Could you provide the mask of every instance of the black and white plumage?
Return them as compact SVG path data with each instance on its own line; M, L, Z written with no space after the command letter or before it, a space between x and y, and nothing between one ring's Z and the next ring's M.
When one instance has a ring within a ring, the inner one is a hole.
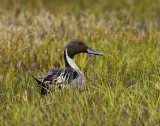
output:
M92 49L88 47L84 41L80 39L74 39L68 43L65 49L64 54L65 65L66 67L65 69L55 68L57 69L50 70L45 74L43 78L37 78L33 77L38 83L38 84L41 88L41 94L43 95L47 94L47 89L48 91L49 87L54 85L59 87L60 88L66 84L74 86L76 88L84 86L86 82L86 79L84 75L80 70L73 59L76 54L83 53L87 53L96 55L100 55L102 56L103 54L92 50Z

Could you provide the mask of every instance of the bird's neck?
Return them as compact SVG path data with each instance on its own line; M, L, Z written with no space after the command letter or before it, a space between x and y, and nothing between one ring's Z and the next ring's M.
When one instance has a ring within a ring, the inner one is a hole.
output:
M66 48L64 52L65 65L67 69L68 68L70 67L76 70L80 70L78 66L76 64L73 58L72 58L68 55L67 48Z

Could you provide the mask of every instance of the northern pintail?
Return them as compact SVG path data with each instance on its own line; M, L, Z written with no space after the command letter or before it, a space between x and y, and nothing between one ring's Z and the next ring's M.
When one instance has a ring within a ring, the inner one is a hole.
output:
M76 88L84 86L86 82L86 79L84 75L77 65L76 64L74 60L73 60L75 55L81 53L85 53L97 55L103 56L103 54L93 50L89 47L87 45L84 41L85 40L78 39L74 39L70 41L65 48L64 53L65 66L66 68L64 69L58 68L51 70L50 70L45 74L43 78L35 78L33 75L33 78L37 81L39 86L41 86L41 94L43 95L47 94L47 90L49 89L49 86L56 85L60 88L64 85L69 84L69 85L73 85Z

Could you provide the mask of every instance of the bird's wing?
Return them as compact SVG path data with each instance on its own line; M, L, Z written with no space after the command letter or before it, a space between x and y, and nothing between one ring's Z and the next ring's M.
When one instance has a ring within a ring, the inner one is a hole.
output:
M58 85L65 84L69 83L73 80L78 76L78 73L74 70L71 68L67 68L65 69L61 70L63 69L58 70L56 69L55 71L55 69L51 71L50 71L47 73L46 74L44 78L43 83L48 84L53 84Z
M57 68L56 69L50 70L44 75L43 79L43 83L46 84L52 84L53 80L57 78L59 75L60 77L60 75L63 71L63 69Z
M40 78L36 78L32 76L37 82L39 86L41 84L45 85L50 84L58 85L58 86L62 84L68 84L72 82L72 80L73 80L79 76L77 72L71 68L62 69L56 68L57 69L50 70L43 76L45 77L38 79Z

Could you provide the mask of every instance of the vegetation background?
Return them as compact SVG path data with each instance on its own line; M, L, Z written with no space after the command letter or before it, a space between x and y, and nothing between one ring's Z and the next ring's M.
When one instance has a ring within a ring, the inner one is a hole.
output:
M120 125L133 126L138 125L153 126L160 125L160 34L160 0L70 0L0 0L0 126L15 125L23 126L34 125L38 126L41 125L100 125ZM94 49L103 53L105 57L97 57L92 55L82 54L76 57L76 61L87 78L87 89L83 91L75 91L72 89L55 90L47 96L41 97L35 83L31 75L42 76L49 69L57 67L64 67L63 54L63 50L68 41L74 38L82 38Z

